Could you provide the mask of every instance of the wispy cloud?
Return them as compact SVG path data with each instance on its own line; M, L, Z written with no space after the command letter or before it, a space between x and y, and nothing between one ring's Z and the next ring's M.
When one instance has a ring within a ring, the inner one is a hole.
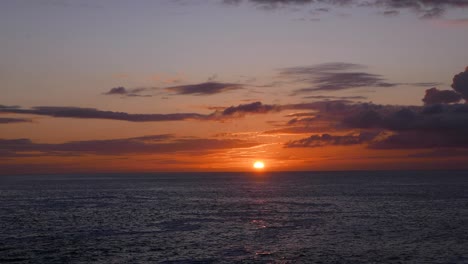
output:
M34 107L30 109L16 108L0 108L0 112L6 113L25 114L39 115L55 117L68 118L91 119L100 119L117 120L135 122L147 122L170 121L176 121L192 119L205 119L206 115L191 113L156 114L133 114L122 112L105 111L92 108L67 107L40 106L42 107Z
M362 132L359 134L337 135L324 134L320 135L313 135L307 138L298 140L290 141L284 145L289 148L304 147L319 147L331 145L345 145L343 146L362 144L371 140L377 137L379 133L371 132Z
M312 87L303 88L295 90L293 94L299 94L318 91L333 91L365 87L393 87L399 85L398 83L392 83L387 81L380 75L357 70L365 69L366 66L357 64L345 63L339 62L341 63L329 63L311 66L305 66L285 68L280 70L280 76L294 81L294 82L307 84Z
M204 82L206 83L195 84L176 86L165 88L166 90L174 93L180 95L211 95L226 92L228 91L244 89L243 84L231 83L209 82Z
M2 147L3 157L23 155L29 155L26 153L38 152L42 155L62 155L65 153L76 155L84 155L88 154L99 155L111 155L144 154L170 153L181 152L191 152L200 153L204 151L237 148L247 148L262 145L256 142L237 139L221 139L199 138L176 138L175 136L166 134L155 135L131 138L103 140L75 141L55 144L40 143L36 143L28 139L0 139L0 144Z
M17 118L1 118L0 116L0 124L17 123L31 122L33 121L29 119Z
M433 18L442 16L447 10L452 9L464 8L468 7L468 0L383 0L244 0L223 0L223 3L232 5L236 5L245 2L251 3L258 7L269 10L274 9L292 6L317 6L317 8L323 8L323 6L332 7L347 7L370 8L374 8L378 9L380 14L387 15L397 15L400 10L409 10L423 19Z
M159 88L136 88L128 89L124 87L120 86L121 87L117 87L111 88L108 92L102 93L105 95L116 95L126 97L151 97L154 95L150 94L147 94L148 92L151 92ZM146 94L141 94L145 92Z
M324 91L335 91L359 88L384 88L407 85L405 86L430 87L440 85L440 83L436 82L399 83L387 81L383 75L371 73L364 70L368 68L364 65L341 62L335 62L333 63L327 63L309 66L299 66L280 69L279 73L279 77L284 79L291 83L303 85L307 85L308 87L297 89L293 91L292 95ZM347 99L363 99L349 97Z

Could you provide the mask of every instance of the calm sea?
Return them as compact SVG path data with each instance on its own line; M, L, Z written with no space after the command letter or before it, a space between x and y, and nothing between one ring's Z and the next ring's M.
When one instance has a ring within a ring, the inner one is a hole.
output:
M468 171L412 172L302 172L290 173L199 173L10 176L0 176L0 263L141 263L145 262L176 263L228 263L232 262L257 263L468 263Z

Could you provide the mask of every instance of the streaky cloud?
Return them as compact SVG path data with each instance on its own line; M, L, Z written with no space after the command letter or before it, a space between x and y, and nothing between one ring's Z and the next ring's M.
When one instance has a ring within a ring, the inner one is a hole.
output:
M322 5L327 5L331 7L342 7L344 6L362 8L375 8L381 10L379 13L387 16L393 16L398 14L400 10L409 10L411 11L422 19L430 19L440 17L448 10L450 10L468 7L468 0L244 0L223 0L222 3L233 5L237 5L246 2L252 3L256 6L268 10L291 6L303 5L318 6L323 9Z
M0 116L0 124L4 124L17 123L29 123L33 121L31 119L15 118L1 118Z
M39 152L43 155L62 155L66 153L74 155L86 155L90 154L97 155L111 155L144 154L170 153L179 152L192 152L199 153L203 151L238 148L246 148L258 146L262 144L256 142L237 139L186 138L178 138L173 135L167 134L129 138L101 140L75 141L54 144L40 143L36 143L28 139L0 139L0 144L2 148L3 157L25 155L30 152Z
M383 76L362 71L357 71L367 67L363 65L340 62L335 63L328 63L310 66L303 66L286 68L280 69L280 76L298 83L306 84L311 87L298 89L293 92L292 95L321 91L333 91L357 88L366 87L370 87L374 88L381 87L393 87L401 84L387 82L383 77Z
M34 107L30 109L14 108L0 108L0 113L30 114L37 115L66 118L91 119L100 119L117 120L135 122L152 122L165 121L196 120L205 119L206 115L194 113L183 113L161 114L133 114L122 112L104 111L93 108L69 107L40 106L42 107Z
M228 91L244 89L243 85L236 83L231 83L209 82L204 83L187 85L176 86L164 88L167 90L176 94L181 95L211 95L226 92Z
M313 135L307 138L287 142L284 147L291 148L306 147L310 148L327 146L331 145L340 146L344 146L362 144L370 141L377 137L380 134L377 132L362 132L359 134L337 135L324 134L320 135Z
M119 95L125 97L152 97L152 95L150 94L142 94L140 93L147 92L157 89L158 88L136 88L128 89L124 87L120 86L118 87L111 88L108 92L102 93L105 95Z

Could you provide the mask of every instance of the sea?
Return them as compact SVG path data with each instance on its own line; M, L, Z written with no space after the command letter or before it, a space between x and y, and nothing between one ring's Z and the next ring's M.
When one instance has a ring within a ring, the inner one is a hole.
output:
M0 263L468 263L468 171L353 171L349 172L182 173L35 175L0 176Z

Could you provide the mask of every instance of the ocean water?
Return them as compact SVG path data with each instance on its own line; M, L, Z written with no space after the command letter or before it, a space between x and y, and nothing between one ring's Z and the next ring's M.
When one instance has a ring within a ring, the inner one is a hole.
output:
M249 263L468 263L468 172L460 171L412 172L346 172L246 173L203 173L67 175L0 176L0 263L230 263L234 262Z

